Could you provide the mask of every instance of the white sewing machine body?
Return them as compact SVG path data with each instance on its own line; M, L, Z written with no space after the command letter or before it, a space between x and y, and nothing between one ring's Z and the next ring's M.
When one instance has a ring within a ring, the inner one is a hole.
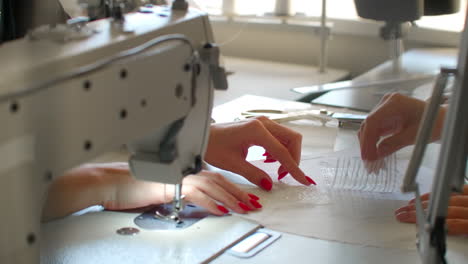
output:
M0 118L3 124L0 136L0 177L4 187L0 194L0 206L2 222L0 226L0 263L37 263L39 256L41 210L44 202L47 188L52 179L61 175L68 169L90 160L100 154L117 149L126 143L137 158L131 169L145 179L179 184L183 176L201 160L208 139L213 91L210 71L210 62L195 61L189 44L175 40L155 45L142 53L115 61L101 68L86 72L86 67L100 61L164 35L175 33L185 36L192 44L194 49L199 52L213 41L210 25L205 14L195 10L173 11L168 7L153 7L153 13L133 13L125 16L124 31L115 28L110 18L89 23L88 27L95 33L81 39L67 40L54 33L42 35L37 39L25 38L1 45L0 55L4 64L0 71L2 82L0 89ZM182 128L170 136L175 143L176 156L170 164L145 162L139 164L138 155L148 156L158 153L161 141L167 138L168 131L176 120L184 120ZM70 73L85 70L76 77L59 79ZM147 164L151 169L158 168L157 172L147 170Z

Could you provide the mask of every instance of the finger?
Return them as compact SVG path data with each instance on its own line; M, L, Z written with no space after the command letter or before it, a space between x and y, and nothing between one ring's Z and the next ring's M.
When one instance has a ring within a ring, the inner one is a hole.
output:
M468 209L468 195L452 195L452 198L451 196L449 204L450 206L454 206L467 207Z
M259 198L242 190L239 186L230 181L219 173L208 171L203 171L202 174L207 176L232 195L236 199L237 203L240 201L247 205L251 208L258 209L262 208L262 205L258 202Z
M413 130L403 130L400 132L386 138L381 141L377 148L377 154L379 158L383 158L393 153L402 148L411 144L413 143L409 140L414 139L415 135Z
M454 197L460 197L456 199L460 199L464 201L468 195L468 188L466 188L468 185L465 185L464 188L464 192L463 194L455 193L452 194L451 199ZM422 200L420 201L426 201L430 199L430 193L426 193L422 195L421 195L420 199ZM414 198L409 201L409 204L415 203L415 198Z
M237 213L245 213L253 209L248 206L242 202L237 199L228 191L216 183L215 180L208 176L200 175L193 175L192 177L188 177L186 181L188 185L194 186L200 191L201 191L209 197L214 200L220 202Z
M361 157L365 160L373 160L378 159L378 155L376 146L381 137L389 135L394 133L398 133L402 128L402 120L395 108L395 104L398 104L398 99L400 95L392 93L386 96L382 103L371 112L363 123L360 129L360 137Z
M447 219L446 221L446 225L448 229L448 234L451 235L467 235L468 233L468 220L466 219ZM404 215L401 214L397 215L397 219L401 222L408 223L415 223L416 221L416 215L415 211L412 211Z
M312 179L304 174L300 168L299 168L297 163L291 155L286 147L281 143L268 131L266 129L261 122L257 120L257 122L252 122L248 125L254 126L251 131L257 131L254 143L262 146L277 159L290 174L299 182L305 185L310 185L314 183ZM268 184L263 177L263 184ZM252 171L252 165L247 167ZM269 182L271 183L271 179L268 177Z
M272 188L272 181L268 174L266 173L262 170L256 167L247 161L243 160L239 162L239 166L236 168L235 172L241 175L251 182L252 183L262 188L267 191L270 191Z
M215 201L202 191L197 188L196 186L190 185L183 185L183 193L186 195L185 200L200 206L206 209L211 213L218 216L226 214L227 209L222 207L217 207L219 206Z
M451 235L468 235L468 220L464 219L447 219L446 222L448 230L448 234Z
M401 222L408 223L415 223L416 221L416 211L412 210L410 211L404 211L397 214L396 215L396 219Z
M430 196L430 193L426 193L420 196L421 201L425 201L429 200ZM416 199L417 198L414 198L410 200L409 203L410 204L411 204L415 203Z
M408 211L414 211L416 210L416 206L415 203L398 208L395 212L395 215ZM424 201L422 202L422 206L425 210L426 209L428 205L428 201Z
M449 206L448 208L447 215L446 219L464 219L468 220L468 208L464 207L454 206ZM400 213L396 213L396 217L399 221L409 223L414 223L416 220L416 212L414 208L414 206L412 210L402 211L398 212ZM425 206L424 208L427 208L427 202Z
M373 116L369 116L366 121L361 127L361 139L360 143L361 151L361 158L364 160L377 160L377 155L376 146L378 141L380 137L377 133L379 131L375 128L379 125Z
M450 206L448 207L447 218L452 219L468 219L468 208L466 207L454 206Z
M300 163L302 144L302 135L296 132L265 117L259 117L258 120L262 122L262 123L271 134L287 148L290 154L296 162L297 164L301 164Z

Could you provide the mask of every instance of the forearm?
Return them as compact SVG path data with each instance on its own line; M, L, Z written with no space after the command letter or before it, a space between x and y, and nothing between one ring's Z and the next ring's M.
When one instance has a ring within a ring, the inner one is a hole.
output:
M64 175L54 180L49 188L47 198L43 208L42 217L42 221L47 221L66 216L72 213L93 205L104 205L105 201L113 200L112 196L115 195L115 186L109 184L108 175L102 171L105 169L98 167L88 167L84 166L71 170Z

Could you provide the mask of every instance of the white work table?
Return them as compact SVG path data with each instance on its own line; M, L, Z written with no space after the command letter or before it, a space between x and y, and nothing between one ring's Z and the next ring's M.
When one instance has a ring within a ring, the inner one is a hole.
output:
M315 226L311 226L308 231L307 219L313 216L313 221L309 221L312 225L319 225L325 229L332 229L334 224L347 225L347 216L345 212L340 215L343 219L336 219L335 223L327 222L331 219L324 218L321 222L321 214L314 215L306 212L312 210L317 210L315 204L302 204L300 210L293 210L289 220L278 213L276 219L268 219L267 223L275 223L273 229L278 228L284 231L295 230L291 233L282 232L282 237L274 243L250 259L244 259L240 262L238 258L226 253L215 259L213 263L284 263L289 261L295 263L311 263L316 261L322 263L419 263L419 257L414 245L416 238L416 229L410 224L398 223L393 214L393 210L397 208L386 208L389 204L383 202L380 210L377 214L384 215L382 219L392 224L392 232L402 232L411 238L408 246L408 239L400 244L396 241L372 245L372 243L350 243L351 239L344 242L335 240L319 239L323 236L321 232L314 234L312 230L317 230ZM306 156L313 155L350 148L358 148L356 137L356 130L344 129L338 129L335 122L323 127L311 121L294 121L283 124L299 132L303 135L302 155ZM320 107L309 104L249 95L245 95L232 101L214 108L213 117L218 123L232 120L239 116L242 111L255 109L301 110ZM458 237L448 237L448 263L465 263L468 259L468 238ZM262 199L271 199L266 203L270 206L278 202L273 195L260 192ZM374 236L365 232L376 232L375 225L368 228L360 226L361 236ZM261 155L262 151L254 150L253 154L249 154L250 159L262 159ZM362 215L363 225L369 224L364 219L375 217L372 213L373 208L368 209L368 216ZM295 222L303 228L303 232L299 231L295 228L282 227L283 224L287 226L294 225ZM237 179L231 173L223 173L239 183L246 183L241 179ZM409 156L410 148L400 152L400 156ZM369 203L370 206L378 207L380 202ZM283 190L275 185L272 192ZM331 109L327 110L338 110L342 112L351 112L345 109ZM406 201L399 201L392 204L403 205ZM336 226L336 232L343 230L342 226ZM401 225L401 230L394 230L398 226ZM433 144L430 149L438 149ZM353 201L347 204L353 207ZM389 210L386 215L382 210ZM383 223L380 228L386 229ZM349 236L356 235L352 231ZM268 215L275 218L275 214ZM298 191L304 191L299 187ZM305 237L303 233L308 233Z
M140 263L144 262L185 263L193 263L194 259L168 259L162 258L154 259L155 256L167 256L172 253L181 258L184 252L189 252L190 256L206 255L206 251L212 249L220 250L220 243L226 242L237 229L245 230L251 228L248 222L238 223L239 216L227 217L202 221L196 230L191 230L182 242L174 242L165 234L143 230L140 235L128 238L124 238L115 234L116 229L125 226L132 226L136 213L102 212L76 217L71 217L45 224L43 228L45 245L42 249L43 263ZM310 104L288 101L296 99L299 95L291 92L289 88L339 80L347 74L342 71L335 72L324 79L317 75L309 75L310 67L233 58L226 58L225 62L228 71L235 71L233 75L229 76L231 91L215 91L215 97L213 117L217 122L232 121L244 110L264 108L272 108L286 110L311 108ZM240 259L226 253L211 259L213 263L349 263L378 263L382 264L399 263L419 263L418 254L414 247L410 248L394 246L374 246L367 244L351 243L328 239L318 239L321 237L281 231L282 237L250 259ZM343 149L357 147L355 131L338 129L335 122L323 127L311 121L301 121L284 124L304 135L302 154L306 156L315 155ZM450 237L448 243L449 263L466 263L468 258L468 238ZM290 215L290 223L306 223L310 220L301 218L301 212ZM322 222L319 213L311 221L316 225L321 225L325 228L333 228L332 223ZM125 160L125 155L111 155L98 161ZM412 225L401 224L404 232L409 229L409 236L416 235ZM261 156L258 149L249 154L249 159L255 159ZM277 219L279 225L285 218L271 216L271 220ZM304 206L300 210L310 211L315 208ZM274 204L266 203L263 212ZM390 212L387 221L395 221ZM165 247L169 247L169 252L159 252ZM256 96L244 95L253 90ZM279 98L286 100L266 98L258 95ZM211 237L212 234L220 234L220 238ZM268 194L261 192L263 201ZM217 220L224 221L223 225L218 225ZM257 194L262 191L254 189ZM207 232L212 228L214 233ZM340 108L340 112L348 111ZM242 179L236 179L242 183Z

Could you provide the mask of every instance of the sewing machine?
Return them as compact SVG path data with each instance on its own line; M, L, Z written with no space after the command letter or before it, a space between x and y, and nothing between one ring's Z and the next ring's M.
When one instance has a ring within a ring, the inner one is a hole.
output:
M69 169L102 153L114 150L125 143L132 154L129 162L132 173L136 178L173 184L176 188L172 209L158 214L154 221L163 221L173 228L186 228L187 238L190 234L217 237L215 225L223 227L219 222L232 222L234 218L206 220L191 227L183 226L185 222L181 215L184 206L181 191L181 183L184 176L200 171L209 132L213 87L226 90L227 86L223 69L218 64L219 50L214 43L209 22L205 13L188 9L186 1L175 1L172 7L147 5L139 12L125 14L125 1L111 1L107 9L110 17L93 22L81 18L69 20L68 24L46 25L30 31L25 38L3 44L0 53L5 66L1 68L2 84L0 91L1 119L4 125L0 136L1 176L3 189L0 193L2 220L0 228L0 263L37 263L39 259L39 248L49 246L40 231L41 211L49 183ZM247 221L238 221L238 225L228 224L227 233L219 236L208 246L211 258L213 248L218 251L259 226ZM120 239L129 241L136 231L132 219L126 219L108 232L109 238L117 238L112 247L117 249ZM177 259L180 253L166 254L172 244L160 239L159 254L152 256L157 259ZM83 263L101 263L107 260L91 252ZM208 258L205 254L181 254L189 259L203 261ZM102 231L119 220L107 219L98 228ZM52 256L42 254L42 262L50 264ZM178 230L173 234L166 232L157 236L176 237ZM53 241L62 244L61 234ZM142 230L140 237L147 235Z

